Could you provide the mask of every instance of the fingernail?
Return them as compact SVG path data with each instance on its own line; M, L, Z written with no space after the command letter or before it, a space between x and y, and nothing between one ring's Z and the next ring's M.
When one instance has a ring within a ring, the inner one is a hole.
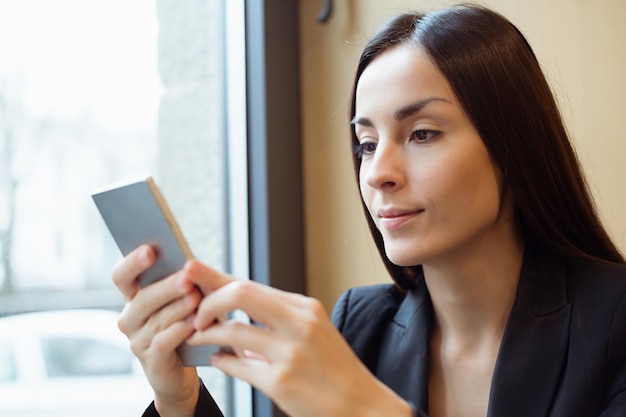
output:
M220 363L223 358L224 354L217 352L211 356L210 363L215 366L216 365Z
M204 326L204 325L202 322L201 318L196 315L193 320L193 323L192 323L197 330L201 330Z
M182 271L180 271L176 274L178 275L176 279L176 286L180 289L186 292L190 289L190 284L187 278L185 273Z
M196 317L196 314L194 313L190 315L186 318L186 323L193 325L195 321Z
M140 252L138 258L139 262L143 265L147 265L148 264L150 260L149 258L148 249L144 247Z
M190 306L194 304L195 300L193 295L192 295L189 294L184 297L183 301L186 306Z

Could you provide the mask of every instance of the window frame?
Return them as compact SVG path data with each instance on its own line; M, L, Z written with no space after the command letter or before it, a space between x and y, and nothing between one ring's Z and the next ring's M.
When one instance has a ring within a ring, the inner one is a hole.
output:
M300 97L299 47L299 2L291 0L245 0L245 11L247 110L248 176L250 259L250 277L258 282L291 292L306 293L304 248ZM264 394L253 389L252 406L254 417L273 417L286 416Z

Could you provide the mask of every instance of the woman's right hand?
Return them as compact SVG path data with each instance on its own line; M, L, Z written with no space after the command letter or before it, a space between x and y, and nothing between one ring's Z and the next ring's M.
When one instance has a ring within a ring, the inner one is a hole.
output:
M125 306L118 323L120 330L129 338L131 350L139 360L155 395L155 406L161 417L174 416L193 416L199 395L200 385L195 368L183 367L176 353L176 349L194 330L190 319L202 299L200 291L187 278L182 270L140 290L137 280L138 275L151 266L155 259L155 253L151 247L144 245L127 255L113 270L113 281L124 297Z

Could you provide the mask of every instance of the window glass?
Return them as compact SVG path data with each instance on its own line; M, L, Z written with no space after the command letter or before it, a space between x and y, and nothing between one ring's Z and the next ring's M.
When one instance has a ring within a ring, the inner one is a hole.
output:
M121 311L123 300L111 281L111 269L122 258L90 198L92 192L110 183L151 175L161 188L196 257L220 269L226 269L227 248L225 139L224 48L224 0L91 0L0 0L0 209L0 317L45 310L94 308ZM40 362L32 363L32 373L78 377L127 371L129 364L125 355L110 346L85 340L47 337ZM202 377L221 407L226 410L228 381L224 375L211 367L199 369ZM15 370L6 348L0 348L0 379L15 378ZM59 415L65 415L62 403L47 406ZM4 415L2 398L7 396L0 384L0 415ZM22 412L28 415L31 404L24 401ZM113 394L119 385L102 388ZM133 376L147 382L141 373ZM136 415L135 410L120 415Z
M15 356L13 350L13 345L9 341L0 339L0 383L11 381L15 381L17 377L16 372Z
M109 343L83 338L43 338L42 346L46 369L48 377L63 377L132 374L133 357L128 350L122 349Z

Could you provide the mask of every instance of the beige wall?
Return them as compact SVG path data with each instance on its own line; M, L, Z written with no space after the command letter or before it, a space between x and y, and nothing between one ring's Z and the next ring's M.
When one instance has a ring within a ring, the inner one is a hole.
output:
M444 1L356 0L335 0L333 15L328 23L320 25L315 18L322 1L301 0L301 65L303 104L304 163L307 275L309 294L318 298L330 309L341 292L350 286L389 281L367 231L351 166L347 107L353 72L361 49L366 39L385 19L398 12L409 9L434 9L453 3ZM623 160L626 155L626 50L624 44L626 40L626 0L490 0L482 3L501 12L511 19L528 38L545 70L557 95L602 215L610 232L621 249L626 253L626 172Z

